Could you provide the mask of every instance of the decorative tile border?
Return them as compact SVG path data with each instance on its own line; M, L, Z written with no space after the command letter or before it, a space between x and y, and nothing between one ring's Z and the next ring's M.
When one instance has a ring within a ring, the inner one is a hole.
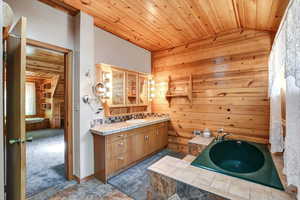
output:
M92 128L90 130L92 133L104 136L104 135L108 135L121 132L143 127L159 123L168 121L171 119L168 117L150 117L148 118L144 118L146 119L141 122L137 122L131 123L123 122L107 124L99 125Z
M115 123L122 122L133 119L144 119L148 117L169 117L169 115L168 114L158 113L134 113L136 114L131 114L120 116L110 117L95 119L91 121L90 126L92 128L94 128L96 126L106 124L110 124Z

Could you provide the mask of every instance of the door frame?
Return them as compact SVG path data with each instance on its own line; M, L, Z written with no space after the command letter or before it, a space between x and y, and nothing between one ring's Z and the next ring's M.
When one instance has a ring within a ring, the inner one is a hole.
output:
M73 57L73 51L69 49L64 48L35 40L29 39L27 39L26 45L42 48L62 53L64 54L65 65L64 66L64 77L65 83L64 87L65 95L64 100L65 108L64 115L65 113L64 130L64 140L66 145L65 152L65 168L66 176L67 180L74 180L73 167L73 122L73 94L72 89L73 81L72 83Z

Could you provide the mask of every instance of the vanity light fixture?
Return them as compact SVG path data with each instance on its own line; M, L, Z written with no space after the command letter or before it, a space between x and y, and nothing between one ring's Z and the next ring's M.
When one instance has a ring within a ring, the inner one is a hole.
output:
M103 98L109 98L110 96L111 80L111 73L107 72L103 72L102 75L102 77L104 85L104 93Z
M150 77L149 80L149 84L150 92L149 90L150 101L152 101L155 96L155 80L153 80L153 77Z

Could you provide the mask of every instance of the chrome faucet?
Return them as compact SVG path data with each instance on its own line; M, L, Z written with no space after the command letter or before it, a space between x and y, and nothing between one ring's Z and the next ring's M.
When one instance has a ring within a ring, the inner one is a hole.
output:
M221 141L224 141L226 136L233 135L229 133L226 133L221 136Z
M228 133L224 133L224 129L223 128L219 128L217 131L216 141L220 141L218 142L223 141L224 141L227 136L231 135L233 134Z
M216 140L219 141L221 140L221 137L224 131L224 129L223 128L219 128L217 131L217 133Z

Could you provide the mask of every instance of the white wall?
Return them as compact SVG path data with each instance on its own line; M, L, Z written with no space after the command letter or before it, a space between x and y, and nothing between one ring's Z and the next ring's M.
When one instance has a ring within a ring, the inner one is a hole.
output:
M79 108L79 113L77 110L75 113L74 123L77 127L74 127L74 141L76 145L75 148L75 163L77 163L77 167L75 170L75 175L81 179L94 173L94 159L93 140L92 135L89 131L90 127L90 121L96 117L95 112L89 105L83 103L82 98L85 95L91 95L91 90L94 80L95 67L94 58L94 21L92 17L81 11L77 17L76 15L75 36L75 53L76 55L75 80L79 80L74 86L81 89L75 93L75 103L76 108ZM88 71L90 76L87 76Z
M143 48L138 47L127 41L117 37L94 26L92 17L82 12L77 17L72 17L63 12L46 5L36 0L5 0L12 8L15 14L15 22L21 16L27 17L28 28L27 31L28 38L33 39L74 50L74 72L73 76L74 90L74 135L73 139L74 149L74 172L77 177L83 178L94 173L93 143L92 136L89 131L91 119L101 118L101 115L95 115L93 110L87 105L83 103L81 99L85 94L89 93L91 88L90 81L84 74L90 70L94 76L94 63L104 63L142 72L151 72L151 53Z
M22 16L26 17L28 22L27 27L27 36L28 38L48 43L62 47L66 48L73 49L74 37L74 18L61 11L60 11L49 6L36 0L3 0L11 6L15 14L14 21L15 22Z
M109 64L141 72L145 72L150 73L151 71L151 52L150 52L131 43L118 37L99 28L95 27L95 64L102 63Z
M0 13L0 75L1 73L0 78L0 199L4 199L4 161L3 156L4 154L3 149L4 151L3 142L3 100L3 82L2 78L3 70L3 64L2 55L3 51L2 42L2 13L1 11ZM2 6L3 1L1 0L0 1L0 8L2 12Z

